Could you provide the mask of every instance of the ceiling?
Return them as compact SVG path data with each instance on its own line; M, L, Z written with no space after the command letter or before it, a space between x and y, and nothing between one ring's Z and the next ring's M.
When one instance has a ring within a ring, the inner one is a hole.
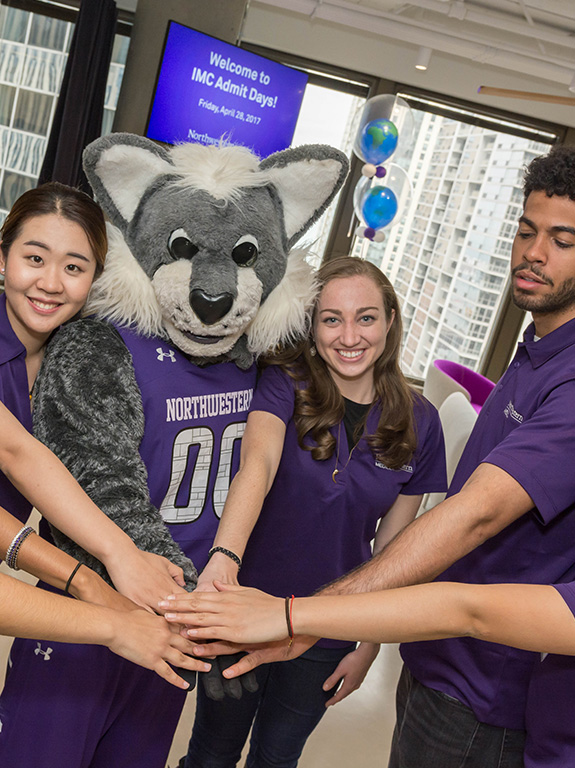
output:
M575 0L414 0L410 3L399 0L249 0L241 39L250 42L431 90L575 126L575 109L476 95L479 84L570 96L569 86L575 80ZM427 73L416 72L414 65L421 46L433 50ZM133 10L138 0L118 0L118 5ZM206 0L188 0L192 2L210 2Z
M384 37L400 39L404 42L429 47L433 50L520 72L568 86L575 73L575 0L415 0L411 3L395 0L258 0L250 8L267 5L306 16L311 19L324 20Z

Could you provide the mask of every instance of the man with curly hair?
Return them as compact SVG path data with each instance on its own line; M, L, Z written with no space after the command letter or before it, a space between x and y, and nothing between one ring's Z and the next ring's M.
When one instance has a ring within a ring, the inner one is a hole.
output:
M575 474L570 466L575 430L575 147L557 147L544 157L535 158L526 171L524 207L512 247L511 278L513 301L534 316L510 365L484 405L456 471L446 500L405 528L384 550L354 571L323 590L324 594L365 592L434 580L475 583L562 583L575 581ZM536 654L466 637L406 644L401 649L405 664L398 688L396 725L389 768L513 768L572 765L574 760L560 757L548 762L546 758L560 753L572 727L572 709L567 698L575 688L560 657L550 655L543 660ZM237 673L279 657L292 658L309 645L309 639L296 639L290 649L258 649L232 668ZM575 601L566 603L575 614Z

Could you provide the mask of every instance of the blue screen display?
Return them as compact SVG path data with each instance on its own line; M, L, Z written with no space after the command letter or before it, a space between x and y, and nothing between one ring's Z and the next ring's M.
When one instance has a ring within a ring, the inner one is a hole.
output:
M305 73L272 61L172 21L169 25L153 103L146 133L147 137L167 143L194 142L205 144L219 144L221 139L250 148L261 158L288 147L292 140L308 77Z

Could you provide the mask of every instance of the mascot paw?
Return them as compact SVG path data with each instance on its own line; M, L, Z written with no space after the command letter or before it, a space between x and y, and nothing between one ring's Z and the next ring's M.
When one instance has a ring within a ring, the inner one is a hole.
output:
M229 679L223 677L223 671L239 661L241 657L245 655L244 653L238 653L233 655L217 657L209 661L212 665L210 672L200 672L205 692L208 698L217 701L221 701L227 696L231 698L239 700L242 696L243 690L252 693L258 690L258 685L255 672L251 671L244 674L237 678Z

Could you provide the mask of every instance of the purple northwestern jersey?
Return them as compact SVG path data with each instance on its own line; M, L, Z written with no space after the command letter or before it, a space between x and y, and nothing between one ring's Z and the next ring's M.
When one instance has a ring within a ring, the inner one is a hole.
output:
M6 407L23 425L28 431L32 433L32 420L26 367L25 362L26 350L14 332L6 313L6 297L3 293L0 297L0 400ZM31 504L21 495L4 474L0 471L0 505L9 511L13 515L23 522L27 520L32 508Z
M575 579L575 473L572 468L573 442L575 431L575 319L539 340L534 342L534 326L530 325L512 363L483 406L454 476L449 495L457 493L478 465L484 461L503 469L522 486L534 502L534 508L448 569L438 580L474 583L533 583L552 584ZM467 638L401 645L402 656L414 677L425 685L454 697L472 709L479 722L514 729L523 729L527 687L537 654Z
M375 458L364 439L358 443L348 463L349 449L345 428L337 424L331 431L340 446L339 456L320 461L314 460L310 452L299 448L293 416L295 395L293 380L276 365L266 369L259 381L251 410L273 413L287 425L283 452L274 482L268 494L244 555L240 579L243 584L260 588L277 596L305 596L371 557L371 545L378 523L401 494L417 495L446 489L446 478L443 436L437 412L430 403L419 398L415 407L418 447L412 459L399 470L390 470ZM367 433L375 432L379 418L379 409L374 407L367 417ZM337 461L339 472L335 483L332 476ZM325 645L343 645L335 641L321 641Z
M573 712L575 700L575 659L569 655L541 654L541 660L536 661L528 693L526 717L527 736L524 756L525 768L567 768L575 765L575 721ZM571 612L575 614L575 582L555 585Z
M203 367L195 366L178 350L157 337L145 337L125 327L116 327L132 356L137 382L140 388L145 416L145 431L140 447L140 454L148 471L148 483L151 501L160 511L173 537L200 571L205 565L221 515L230 482L239 465L240 444L256 380L255 366L243 372L233 363L229 362Z

